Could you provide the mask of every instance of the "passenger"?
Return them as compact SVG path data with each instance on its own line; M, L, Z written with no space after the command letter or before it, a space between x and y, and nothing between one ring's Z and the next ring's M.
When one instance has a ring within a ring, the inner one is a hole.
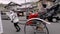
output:
M28 18L30 19L33 18L38 18L39 15L37 10L35 13L30 12L30 14ZM30 21L26 24L30 25L35 24L37 24L37 21L35 20L31 21ZM43 31L43 27L40 25L35 28L38 30L39 30ZM32 25L34 26L36 25Z
M38 13L36 12L37 13L33 13L31 12L29 16L29 19L33 18L37 18L38 17Z
M39 17L38 16L38 12L32 13L34 12L30 12L28 19L35 18ZM33 24L32 20L31 22L30 20L27 24L29 25ZM34 25L36 22L34 19Z

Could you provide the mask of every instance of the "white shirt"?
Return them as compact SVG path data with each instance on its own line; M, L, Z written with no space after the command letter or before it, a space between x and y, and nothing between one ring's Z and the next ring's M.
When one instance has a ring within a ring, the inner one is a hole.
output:
M17 14L11 11L5 14L7 14L10 18L12 22L13 20L13 23L19 22L19 20ZM11 14L11 12L12 12L12 13Z

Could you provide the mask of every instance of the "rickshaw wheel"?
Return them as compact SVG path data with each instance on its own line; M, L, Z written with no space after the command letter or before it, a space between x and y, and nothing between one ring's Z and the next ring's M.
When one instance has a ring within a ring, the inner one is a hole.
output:
M42 23L43 27L43 31L41 31L36 29L38 24L34 24L34 27L30 25L28 25L29 26L33 27L34 31L34 34L38 34L36 33L40 34L38 33L45 34L49 34L49 31L46 25L47 24ZM25 34L27 34L26 29L27 27L27 24L25 24L24 29ZM35 26L35 30L34 28ZM40 22L40 24L41 24L41 23Z
M44 27L43 26L43 31L38 30L36 29L34 33L35 34L39 33L38 34L40 33L41 34L49 34L49 31L46 25L47 24L44 24L42 23Z

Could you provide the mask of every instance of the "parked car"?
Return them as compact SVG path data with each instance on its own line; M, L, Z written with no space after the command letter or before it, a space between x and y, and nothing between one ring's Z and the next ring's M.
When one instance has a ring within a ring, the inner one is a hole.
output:
M10 18L5 14L7 13L1 13L2 20L10 20Z

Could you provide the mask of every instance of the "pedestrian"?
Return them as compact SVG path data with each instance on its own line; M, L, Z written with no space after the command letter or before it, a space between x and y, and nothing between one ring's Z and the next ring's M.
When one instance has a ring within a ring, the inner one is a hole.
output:
M12 24L13 22L15 29L16 27L16 32L19 32L21 28L19 27L18 22L19 24L19 19L17 15L18 14L14 12L16 11L11 11L7 13L6 14L10 17Z

